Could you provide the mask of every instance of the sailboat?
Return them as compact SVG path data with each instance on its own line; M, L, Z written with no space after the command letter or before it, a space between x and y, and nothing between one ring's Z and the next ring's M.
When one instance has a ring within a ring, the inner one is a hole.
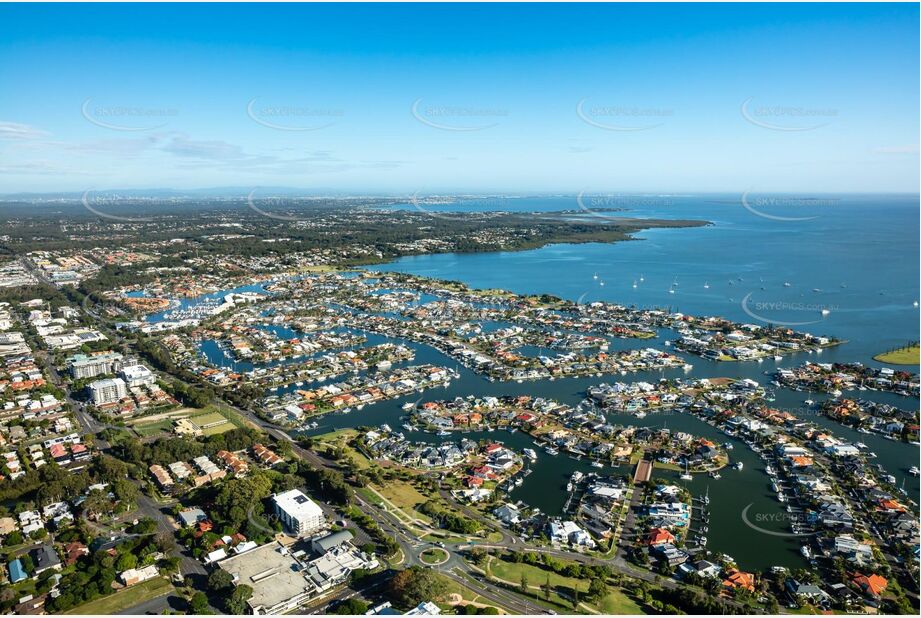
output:
M598 275L596 271L593 275L593 279L597 280L598 279Z
M707 282L705 282L704 287L703 285L704 289L709 289L709 283Z
M693 476L689 473L687 461L685 461L685 470L684 472L679 478L684 481L689 481L693 480Z
M632 286L634 289L638 287L637 284L636 280L635 279L632 285Z

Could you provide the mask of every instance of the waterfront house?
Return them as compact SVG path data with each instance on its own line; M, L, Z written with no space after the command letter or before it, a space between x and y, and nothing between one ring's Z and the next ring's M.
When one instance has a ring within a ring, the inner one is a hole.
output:
M736 589L743 589L752 592L754 591L754 575L750 573L745 572L735 569L729 569L726 574L723 581L723 590L730 593Z

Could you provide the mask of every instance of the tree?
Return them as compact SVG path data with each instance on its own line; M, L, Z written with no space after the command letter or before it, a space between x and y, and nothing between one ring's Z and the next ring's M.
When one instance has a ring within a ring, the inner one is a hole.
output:
M252 588L246 585L241 585L236 587L227 602L227 608L230 613L236 615L242 615L247 613L247 608L246 601L252 597Z
M550 599L552 588L550 580L550 574L548 573L546 577L546 580L542 588L543 590L545 600L549 601Z
M34 562L31 556L27 553L20 556L20 562L22 567L25 572L30 574L34 571L35 567Z
M224 590L233 586L233 577L228 572L218 568L209 575L207 582L208 589L213 592L219 592Z
M23 538L21 532L17 530L15 530L6 537L3 542L4 546L10 547L18 545L23 542Z
M590 583L588 593L589 598L595 600L599 600L608 594L608 588L607 584L603 578L597 577L599 578L593 578Z
M192 614L202 614L209 613L209 605L207 597L203 592L198 591L194 593L189 603Z
M444 580L434 571L413 566L398 573L392 578L389 584L389 595L403 607L414 607L423 601L432 600L441 596L447 591L447 586Z
M521 592L526 594L528 591L528 579L526 574L522 571L519 588Z
M369 610L369 604L356 598L350 598L338 604L332 612L332 614L339 615L363 615Z
M133 553L125 552L119 556L115 564L115 568L119 572L135 568L138 562L137 558Z

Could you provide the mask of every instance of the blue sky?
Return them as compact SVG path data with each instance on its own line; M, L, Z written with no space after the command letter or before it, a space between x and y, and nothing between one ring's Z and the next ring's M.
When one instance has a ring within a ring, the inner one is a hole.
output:
M633 5L62 5L4 5L0 5L0 192L172 187L287 186L320 193L549 192L606 191L917 192L919 115L918 12L917 4Z

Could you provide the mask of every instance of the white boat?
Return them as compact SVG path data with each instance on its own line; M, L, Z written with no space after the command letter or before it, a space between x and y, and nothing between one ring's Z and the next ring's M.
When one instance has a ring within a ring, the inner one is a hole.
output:
M693 480L693 476L689 473L685 472L679 476L680 480L687 481L689 481Z
M775 355L774 358L775 361L780 361L784 358L780 355Z
M590 464L592 467L599 468L603 468L603 464L599 461L594 461Z
M800 550L802 555L807 559L811 559L812 557L812 552L808 545L803 545Z
M635 414L636 418L640 419L645 418L647 414L643 411L640 411Z
M718 480L722 477L721 476L718 471L712 471L710 474L711 478Z
M744 466L743 462L740 461L735 464L735 469L741 471L744 467Z
M709 286L708 282L705 282L704 286L702 286L706 289L709 289Z
M573 486L572 482L568 482L566 488L568 492L572 492L573 490Z
M815 404L814 400L808 399L807 398L804 402L805 404L811 406Z
M778 493L778 501L782 503L786 502L786 496L781 492L782 493Z
M450 432L444 430L440 430L436 435L441 436L449 436L450 434Z
M912 476L917 476L921 475L921 471L918 466L913 466L909 469L908 473Z
M402 405L402 410L407 411L413 409L413 408L415 404L410 402L407 402Z
M524 448L522 452L527 457L533 461L536 461L537 457L536 451L532 449L528 448Z
M544 449L547 454L555 456L559 454L558 450L552 447L548 447Z
M405 423L401 426L408 431L415 431L416 429L414 426L408 423Z

